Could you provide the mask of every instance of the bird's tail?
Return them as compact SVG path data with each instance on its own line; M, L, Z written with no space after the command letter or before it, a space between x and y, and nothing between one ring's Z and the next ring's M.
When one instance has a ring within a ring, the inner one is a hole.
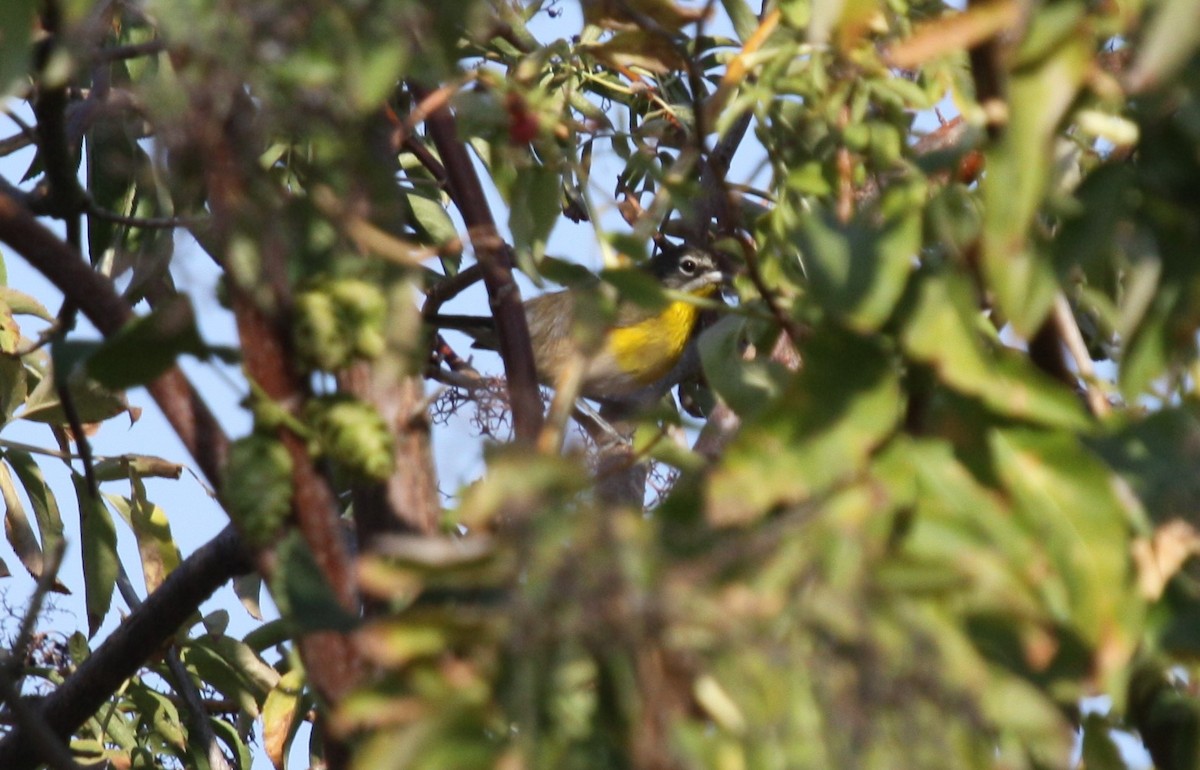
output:
M494 319L488 316L480 316L445 314L438 314L429 319L429 324L437 328L458 331L465 334L474 340L474 347L482 349L496 349L498 342L496 338Z

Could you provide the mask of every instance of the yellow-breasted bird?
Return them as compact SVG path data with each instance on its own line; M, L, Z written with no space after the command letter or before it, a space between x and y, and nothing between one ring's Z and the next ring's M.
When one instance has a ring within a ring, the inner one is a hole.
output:
M670 301L663 307L653 308L627 301L619 303L612 323L605 328L599 345L586 360L580 391L582 396L602 401L622 401L665 377L681 358L696 329L701 309L695 304L679 299ZM538 377L544 384L556 385L562 371L581 351L575 328L576 314L581 308L576 289L569 289L533 297L524 304ZM668 247L652 258L647 270L658 279L663 288L700 297L709 297L717 292L726 278L710 254L688 247ZM497 344L491 317L439 315L430 320L436 327L460 330L475 340L474 348L495 349Z

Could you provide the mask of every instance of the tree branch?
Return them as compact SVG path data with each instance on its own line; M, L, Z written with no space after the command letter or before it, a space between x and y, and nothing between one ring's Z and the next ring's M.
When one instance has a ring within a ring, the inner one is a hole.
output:
M233 576L249 572L254 567L251 558L232 527L227 528L183 561L164 581L112 634L64 683L37 704L37 712L58 737L65 740L103 705L124 681L137 672L147 658L156 652L216 589ZM0 766L8 770L31 770L41 761L33 735L19 725L0 744Z
M518 441L532 444L536 441L543 420L542 407L530 338L519 289L513 279L511 255L499 235L480 181L465 146L458 136L455 120L445 105L440 105L427 116L426 126L445 165L450 192L464 219L488 293L499 339L499 350L504 366L513 418L514 431ZM410 88L418 99L425 101L429 91L411 83Z

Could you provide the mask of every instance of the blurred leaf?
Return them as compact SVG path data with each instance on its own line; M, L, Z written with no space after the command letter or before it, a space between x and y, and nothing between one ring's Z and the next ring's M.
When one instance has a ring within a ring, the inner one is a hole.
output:
M120 331L103 342L86 359L86 371L99 384L112 390L120 390L148 383L170 368L181 354L188 353L201 357L207 357L207 349L199 335L191 302L185 295L177 295L161 303L149 314L127 323Z
M98 423L128 411L132 419L136 419L135 410L131 410L123 394L113 392L85 376L82 368L75 368L74 364L95 351L99 345L91 342L60 342L52 345L55 373L65 368L67 385L81 422L86 425ZM25 408L20 415L22 419L59 426L66 424L66 416L59 398L56 383L56 375L44 376L27 398Z
M756 14L745 0L722 0L722 5L732 24L739 41L744 43L753 35L759 24Z
M786 367L760 354L752 360L745 360L742 351L742 337L745 326L745 320L734 316L727 316L703 332L697 342L707 384L738 414L744 417L751 417L776 400L785 389L791 373Z
M28 395L29 377L21 358L14 355L0 355L0 426L10 420L17 409L23 405Z
M671 39L654 30L636 29L617 32L604 42L580 47L588 53L606 65L617 68L639 68L659 75L686 69L687 63L673 43Z
M1142 524L1142 513L1128 495L1121 496L1112 472L1071 436L1043 431L1014 429L993 431L989 439L999 477L1012 498L1019 522L1040 546L1066 585L1068 606L1049 605L1059 622L1068 622L1095 648L1100 675L1107 676L1128 660L1136 645L1144 607L1134 587L1129 550L1112 546L1128 542L1132 528Z
M399 620L392 622L374 622L362 628L356 638L360 647L367 658L379 665L394 667L402 666L416 658L436 655L448 646L447 632L439 625Z
M287 759L292 742L302 721L299 717L298 708L305 681L304 671L299 668L294 668L282 677L276 687L267 695L262 712L263 728L263 745L269 759L276 770L284 770L287 765Z
M959 13L951 12L919 25L912 35L891 46L887 52L887 61L891 66L903 69L913 69L936 57L972 48L990 38L1018 24L1021 19L1021 9L1019 3L1008 0L993 0L974 4Z
M775 507L805 501L861 468L872 450L891 433L903 411L902 395L892 359L875 341L827 327L815 333L807 348L804 367L781 398L745 425L707 481L706 516L716 525L745 524L770 513Z
M1046 190L1052 163L1052 139L1088 71L1092 50L1091 38L1082 27L1038 62L1014 72L1009 82L1009 122L1000 141L987 152L987 173L982 182L984 209L981 268L988 287L994 292L996 307L1026 340L1034 334L1048 312L1057 286L1051 263L1030 240L1030 233ZM1037 15L1052 13L1054 9L1038 8Z
M499 517L514 516L523 518L543 509L548 502L577 492L588 484L587 475L573 458L541 455L531 456L523 451L498 448L488 453L488 474L463 492L460 506L455 513L454 521L470 529L487 527Z
M457 241L459 236L452 220L439 199L435 200L415 191L406 194L405 198L413 215L413 225L428 242L438 246Z
M76 472L71 474L80 514L84 580L89 632L89 637L95 634L109 610L119 567L119 558L116 551L116 530L108 510L101 500L92 497L84 477Z
M282 616L300 633L319 631L352 632L360 621L341 606L306 543L297 531L291 530L280 542L277 548L278 567L270 578L273 596Z
M806 274L810 281L814 297L825 309L857 331L866 332L877 330L887 319L904 290L906 277L914 269L921 239L921 214L919 208L884 202L884 210L888 212L880 225L873 224L877 214L873 212L856 218L847 225L840 225L833 213L824 210L805 218L801 234L801 246Z
M1131 414L1116 422L1108 433L1087 438L1087 442L1130 486L1145 506L1154 522L1162 523L1178 517L1200 526L1200 476L1194 472L1200 462L1200 405L1185 403L1173 408L1165 408L1139 418Z
M1144 29L1138 41L1136 58L1127 75L1130 90L1135 92L1159 86L1186 62L1200 44L1200 7L1189 0L1165 0L1157 5L1156 11Z
M1112 729L1100 714L1092 713L1084 717L1081 755L1083 766L1090 770L1129 770L1121 751L1112 738L1110 733Z
M915 306L900 339L906 352L915 359L933 367L939 377L947 386L964 394L978 397L988 408L1008 416L1066 428L1082 428L1088 424L1088 419L1074 393L1032 366L1025 357L1010 351L998 350L989 356L974 328L983 320L972 304L970 289L964 280L955 278L927 277L920 282Z
M582 0L584 23L612 29L626 29L633 28L654 29L655 25L663 27L655 33L662 35L663 31L678 32L684 25L695 22L706 17L706 11L677 5L671 0Z
M262 586L262 576L255 571L247 575L235 578L233 582L234 591L242 605L253 618L260 621L264 619L260 603L260 598Z
M15 91L22 80L28 77L31 71L36 12L39 6L35 0L13 0L0 4L0 97L6 97Z
M516 249L531 255L535 264L545 256L546 241L561 216L561 179L558 172L549 167L538 164L532 164L518 170L509 194L509 225Z

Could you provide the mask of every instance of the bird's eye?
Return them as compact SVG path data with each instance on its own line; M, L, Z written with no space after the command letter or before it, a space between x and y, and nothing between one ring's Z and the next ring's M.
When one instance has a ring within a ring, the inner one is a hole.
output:
M690 257L685 257L680 261L679 265L681 272L687 275L691 275L695 273L697 266L696 261Z

